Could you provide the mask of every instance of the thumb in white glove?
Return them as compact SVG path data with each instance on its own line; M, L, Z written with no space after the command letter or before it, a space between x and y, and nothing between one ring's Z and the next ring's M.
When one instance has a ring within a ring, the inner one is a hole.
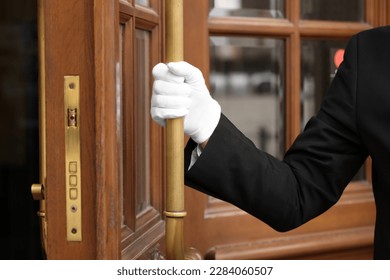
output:
M221 112L221 108L217 101L212 98L207 88L201 71L197 68L186 62L173 62L166 64L158 64L154 67L153 72L155 79L153 86L153 91L151 109L152 118L161 125L165 124L165 119L181 117L184 117L184 132L192 138L196 142L200 144L209 139L216 127L219 121Z

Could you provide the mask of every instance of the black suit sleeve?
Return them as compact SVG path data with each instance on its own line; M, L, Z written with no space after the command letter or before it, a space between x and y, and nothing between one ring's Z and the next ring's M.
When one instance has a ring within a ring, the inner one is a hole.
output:
M362 164L367 156L366 150L359 136L356 124L356 113L357 59L357 40L355 36L348 45L344 59L321 106L319 113L309 121L305 129L298 137L281 161L260 150L246 137L223 115L217 127L203 152L193 167L185 173L186 184L208 194L231 203L265 222L275 229L281 231L290 230L321 214L337 202L346 186ZM186 148L186 170L192 150L196 145L190 140Z

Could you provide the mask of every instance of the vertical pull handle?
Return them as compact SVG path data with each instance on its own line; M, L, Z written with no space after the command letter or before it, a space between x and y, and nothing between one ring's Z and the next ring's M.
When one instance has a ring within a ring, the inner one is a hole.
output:
M167 255L168 259L184 259L184 238L183 234L184 220L186 213L184 209L184 139L183 118L167 120L166 130L167 144L167 183L166 206L165 217L166 215L166 239ZM173 61L178 61L183 60L183 0L166 0L166 58L168 62Z

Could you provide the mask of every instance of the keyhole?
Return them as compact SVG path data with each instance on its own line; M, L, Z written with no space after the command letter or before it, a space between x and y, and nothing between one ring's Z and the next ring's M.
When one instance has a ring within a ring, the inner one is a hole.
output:
M77 109L68 109L68 125L69 127L73 127L77 126Z

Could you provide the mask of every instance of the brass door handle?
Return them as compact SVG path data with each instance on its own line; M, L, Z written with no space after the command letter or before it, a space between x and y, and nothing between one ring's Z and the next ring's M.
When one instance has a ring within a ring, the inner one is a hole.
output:
M31 192L34 200L38 200L38 201L46 199L45 198L45 189L43 185L44 184L32 184L31 188Z
M42 201L46 200L45 199L45 188L43 184L32 184L31 188L31 192L34 200L41 201L41 204L40 209L37 213L38 217L43 218L45 218L45 205L42 205Z
M31 188L31 192L34 200L40 201L40 208L37 214L41 221L41 235L42 245L46 253L47 235L47 229L46 214L45 193L45 188L43 184L32 184Z

